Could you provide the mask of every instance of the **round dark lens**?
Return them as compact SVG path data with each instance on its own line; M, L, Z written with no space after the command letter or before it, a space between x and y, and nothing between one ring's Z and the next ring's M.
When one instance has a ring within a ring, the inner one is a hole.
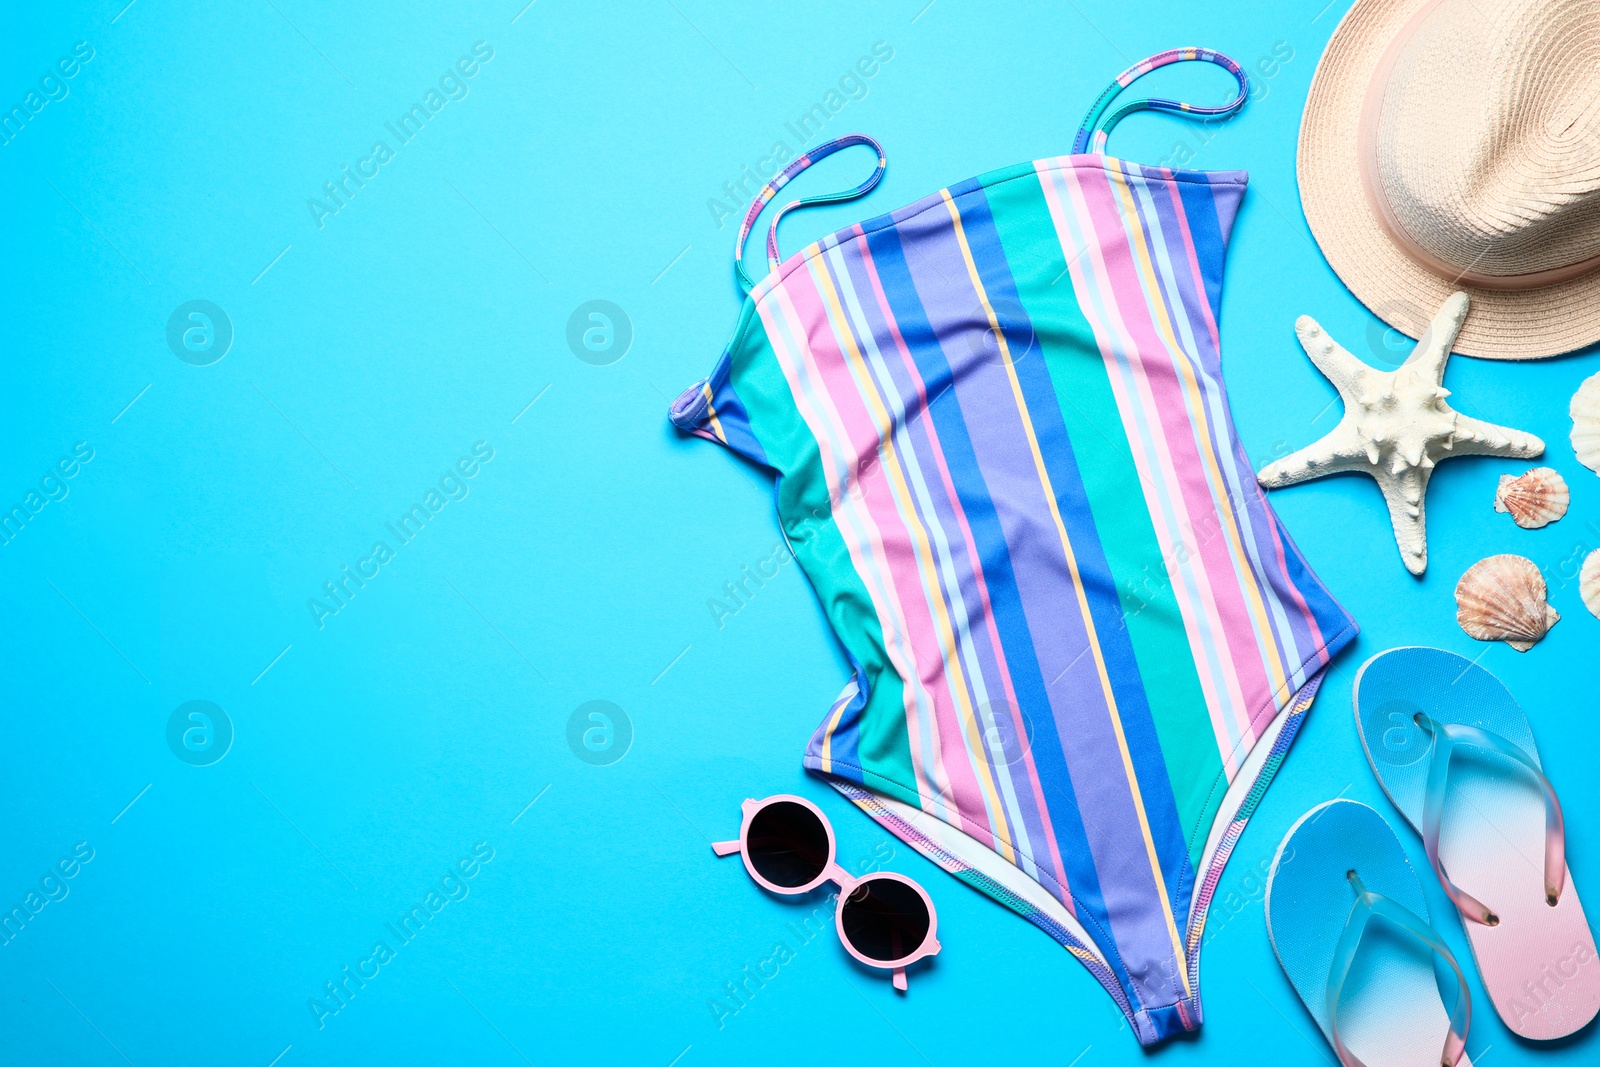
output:
M766 806L752 819L746 842L746 853L754 869L764 878L778 886L795 887L806 885L821 876L829 860L829 841L826 827L816 813L801 804L788 801L781 801Z
M885 962L903 959L921 946L928 935L931 923L929 910L921 895L909 885L895 879L877 877L860 883L846 900L842 915L844 937L855 949L868 958Z

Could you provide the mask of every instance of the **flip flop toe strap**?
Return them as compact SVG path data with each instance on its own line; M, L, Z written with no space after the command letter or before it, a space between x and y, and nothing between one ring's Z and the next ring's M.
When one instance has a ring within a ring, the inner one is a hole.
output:
M1560 804L1552 785L1537 763L1519 747L1501 735L1470 725L1440 723L1419 712L1415 721L1434 738L1432 761L1428 772L1424 803L1422 835L1427 855L1445 891L1463 915L1487 926L1497 926L1499 919L1487 906L1455 885L1443 868L1439 855L1439 841L1451 759L1457 746L1464 745L1496 753L1516 761L1535 777L1543 792L1545 807L1545 839L1544 878L1547 903L1554 907L1564 889L1566 870L1564 855L1564 821Z
M1336 1053L1344 1067L1365 1067L1362 1061L1345 1046L1337 1021L1338 1003L1364 933L1371 919L1379 917L1426 945L1450 966L1457 980L1457 994L1440 1060L1442 1067L1455 1067L1463 1054L1471 1017L1470 991L1462 970L1448 947L1426 921L1392 899L1366 889L1355 872L1348 875L1357 897L1335 949L1328 978L1326 1008L1330 1033Z

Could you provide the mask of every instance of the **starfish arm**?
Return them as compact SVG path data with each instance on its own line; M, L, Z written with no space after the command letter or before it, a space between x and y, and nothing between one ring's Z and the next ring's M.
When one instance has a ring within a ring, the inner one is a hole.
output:
M1446 299L1423 334L1407 363L1426 370L1435 384L1442 382L1446 363L1465 320L1469 306L1469 299L1466 293L1458 291Z
M1308 356L1321 373L1332 383L1346 402L1359 395L1359 382L1370 369L1340 345L1311 317L1302 315L1295 322L1296 335Z
M1257 476L1259 484L1266 488L1279 488L1318 478L1328 474L1353 470L1368 470L1370 465L1353 428L1342 422L1335 429L1318 441L1264 467Z
M1406 467L1397 473L1383 468L1375 476L1383 492L1396 541L1403 563L1412 574L1420 576L1426 570L1427 552L1425 521L1425 495L1431 469L1419 467Z
M1536 436L1511 428L1500 426L1457 413L1455 428L1451 440L1450 455L1496 456L1514 458L1532 458L1542 455L1545 449L1544 442Z

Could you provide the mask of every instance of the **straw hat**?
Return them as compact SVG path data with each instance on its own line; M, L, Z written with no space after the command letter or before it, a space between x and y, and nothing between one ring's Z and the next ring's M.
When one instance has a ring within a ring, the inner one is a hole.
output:
M1456 344L1459 353L1493 359L1531 359L1560 354L1600 340L1600 3L1595 0L1357 0L1335 30L1315 73L1302 119L1297 166L1304 212L1327 260L1352 292L1382 320L1416 338L1451 291L1466 289L1473 307Z

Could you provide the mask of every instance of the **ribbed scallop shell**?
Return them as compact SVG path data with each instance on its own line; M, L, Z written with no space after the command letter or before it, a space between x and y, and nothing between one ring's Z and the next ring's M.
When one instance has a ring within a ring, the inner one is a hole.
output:
M1600 373L1588 378L1582 383L1570 402L1569 410L1573 423L1570 439L1579 461L1592 470L1600 473Z
M1469 568L1459 581L1455 591L1458 623L1469 636L1482 641L1502 640L1518 651L1526 652L1545 635L1560 618L1559 612L1548 605L1546 583L1537 566L1527 558L1509 554L1490 556Z
M1581 569L1579 578L1580 594L1585 605L1592 614L1600 619L1600 549L1596 549L1587 556Z
M1520 476L1503 475L1500 479L1494 503L1495 511L1502 513L1509 512L1519 527L1531 529L1542 527L1561 518L1566 514L1570 501L1570 492L1564 479L1557 471L1547 467L1536 467Z

